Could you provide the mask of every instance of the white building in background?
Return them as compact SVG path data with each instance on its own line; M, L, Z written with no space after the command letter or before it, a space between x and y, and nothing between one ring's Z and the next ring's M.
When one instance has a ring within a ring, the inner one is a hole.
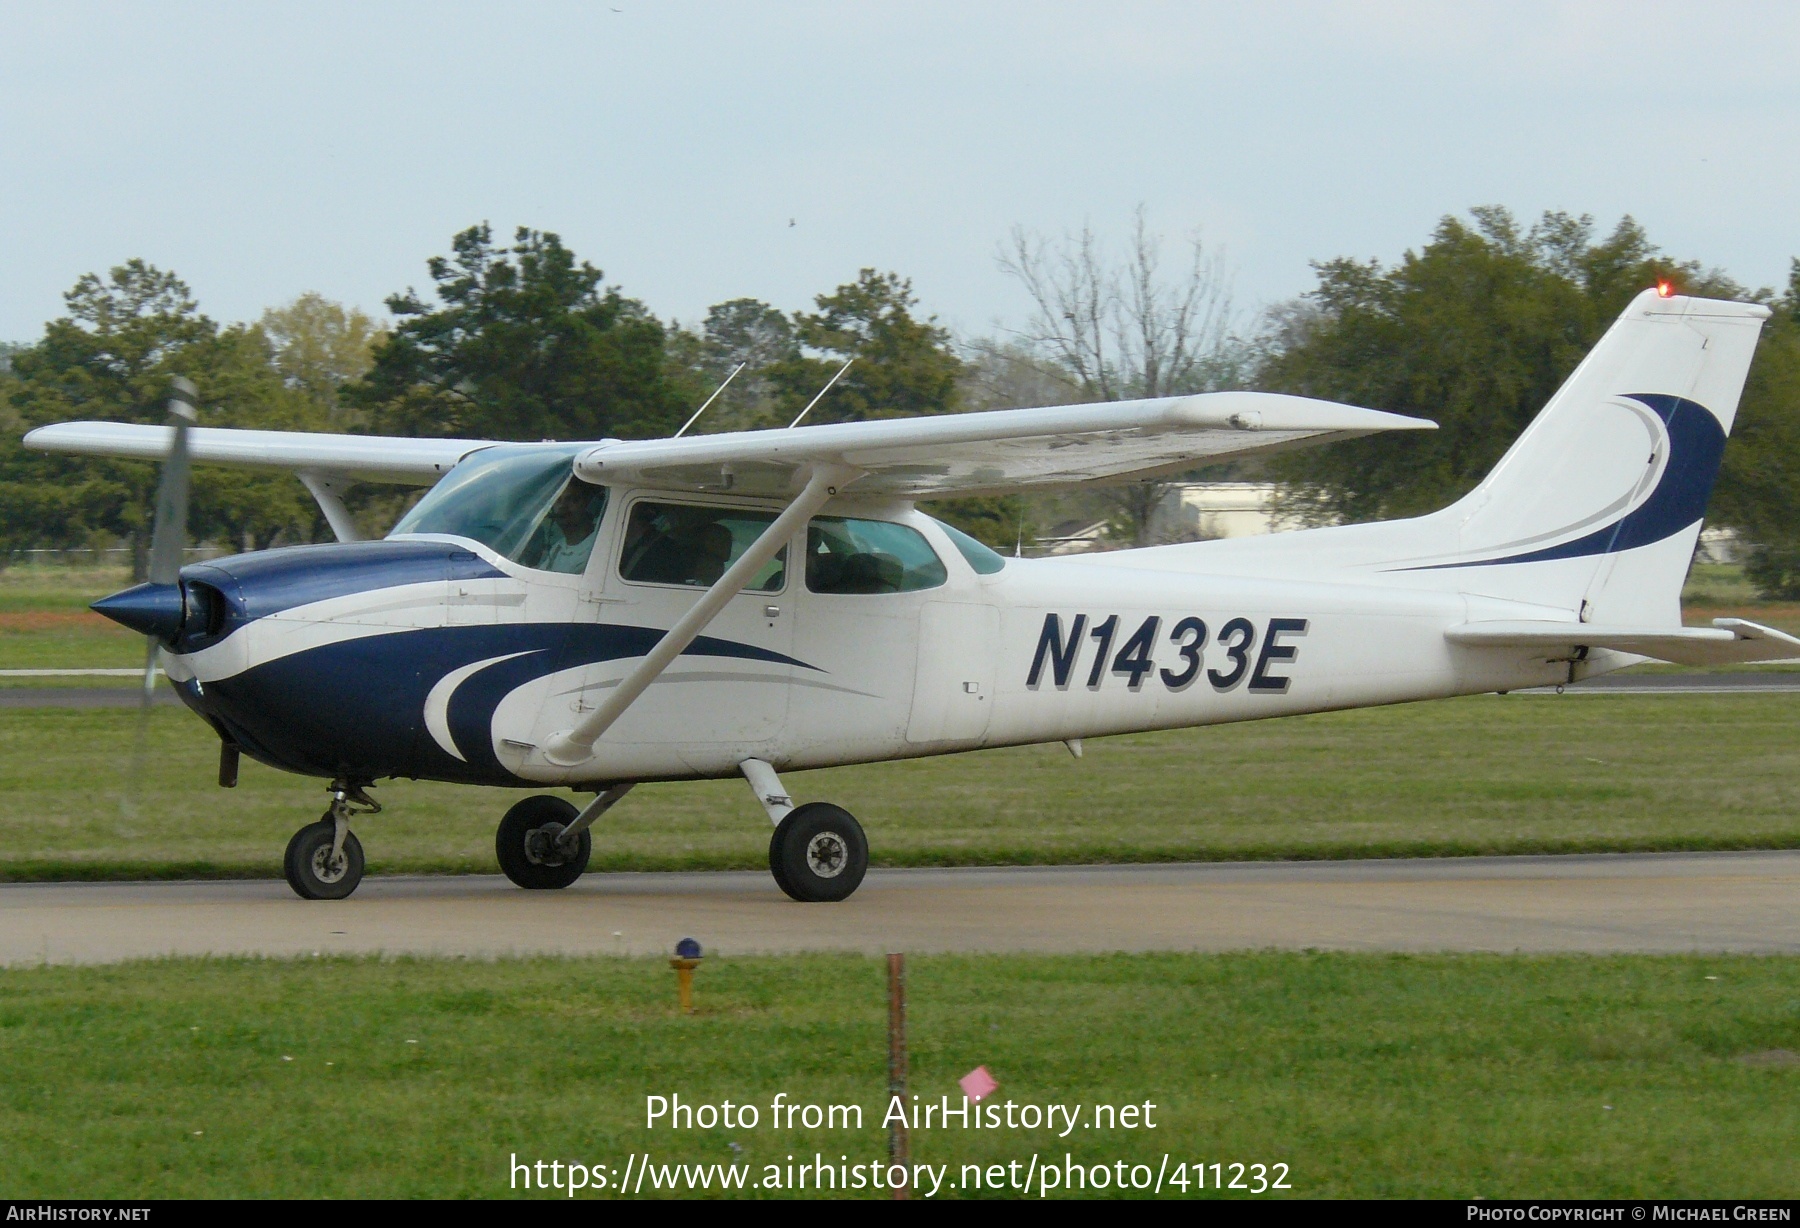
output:
M1260 535L1300 527L1276 511L1277 483L1227 482L1223 483L1184 483L1171 485L1152 517L1153 539L1159 543L1223 539ZM1090 522L1084 520L1061 523L1035 539L1035 554L1062 555L1117 548L1120 543L1108 539L1109 523L1105 520ZM1704 564L1734 564L1741 561L1742 543L1736 529L1709 526L1700 535L1695 561Z
M1176 484L1167 492L1153 519L1152 528L1157 540L1168 542L1233 538L1261 535L1289 527L1276 512L1275 503L1279 488L1275 483L1225 482Z
M1228 482L1224 483L1183 483L1170 485L1152 516L1153 541L1165 543L1262 535L1289 527L1274 509L1279 487L1273 483ZM1109 521L1065 521L1035 539L1035 554L1064 555L1116 548L1121 544L1108 538Z
M1724 527L1707 527L1700 533L1694 562L1702 564L1735 564L1741 562L1743 554L1741 540L1736 530Z

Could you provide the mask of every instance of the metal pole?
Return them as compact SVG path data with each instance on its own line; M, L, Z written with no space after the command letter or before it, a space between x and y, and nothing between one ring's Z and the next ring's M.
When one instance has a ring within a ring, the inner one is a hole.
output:
M903 953L887 954L888 986L888 1086L891 1105L893 1097L898 1096L903 1109L907 1107L906 1097L907 1069L905 957ZM908 1130L903 1118L890 1127L888 1145L890 1166L897 1165L907 1168L910 1176ZM904 1184L891 1187L891 1197L897 1200L907 1200L910 1193L910 1179Z

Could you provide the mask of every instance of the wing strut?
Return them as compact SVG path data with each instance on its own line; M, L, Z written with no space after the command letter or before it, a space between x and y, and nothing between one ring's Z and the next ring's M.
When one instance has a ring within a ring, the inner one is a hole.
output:
M361 538L352 515L343 500L342 493L350 485L349 481L336 475L310 470L301 470L298 475L302 483L313 496L333 533L339 541L357 541Z
M813 514L843 487L861 475L861 470L841 465L817 466L803 490L667 633L592 713L568 730L559 731L547 740L542 751L549 762L560 767L575 767L592 757L594 744L660 674L698 637L717 615Z

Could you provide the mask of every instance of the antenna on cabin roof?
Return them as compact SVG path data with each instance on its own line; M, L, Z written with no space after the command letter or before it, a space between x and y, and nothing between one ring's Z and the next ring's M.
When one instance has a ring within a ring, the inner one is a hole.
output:
M852 356L833 376L821 390L790 424L790 429L797 426L818 403L856 360Z
M735 377L748 365L744 362L740 362L718 387L671 438L680 438L718 397Z

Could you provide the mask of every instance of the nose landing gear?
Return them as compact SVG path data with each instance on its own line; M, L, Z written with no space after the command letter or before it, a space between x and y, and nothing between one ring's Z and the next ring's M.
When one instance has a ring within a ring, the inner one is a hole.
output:
M349 820L355 813L378 813L382 807L367 795L362 786L340 780L329 785L333 799L321 819L300 829L290 840L284 858L284 874L291 888L303 899L344 899L354 892L363 875L365 862L359 840L349 830Z

